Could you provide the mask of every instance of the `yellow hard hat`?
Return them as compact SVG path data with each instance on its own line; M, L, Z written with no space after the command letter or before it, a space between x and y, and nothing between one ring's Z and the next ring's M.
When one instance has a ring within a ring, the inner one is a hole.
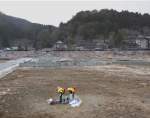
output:
M67 88L67 91L74 93L76 92L74 91L76 91L74 87L71 87Z
M65 93L65 89L61 87L57 87L57 92L60 93L64 94Z

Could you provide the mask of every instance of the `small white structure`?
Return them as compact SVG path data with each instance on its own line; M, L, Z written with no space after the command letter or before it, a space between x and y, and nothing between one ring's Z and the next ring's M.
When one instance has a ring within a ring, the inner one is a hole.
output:
M54 50L66 50L67 49L67 45L63 42L61 41L57 41L54 46L54 48L53 46Z
M19 49L16 45L15 47L11 47L11 48L13 51L17 51Z
M148 42L144 37L143 35L139 35L136 39L136 44L140 47L138 48L144 49L148 48Z
M75 48L77 51L83 51L84 49L84 47L83 46L80 46Z

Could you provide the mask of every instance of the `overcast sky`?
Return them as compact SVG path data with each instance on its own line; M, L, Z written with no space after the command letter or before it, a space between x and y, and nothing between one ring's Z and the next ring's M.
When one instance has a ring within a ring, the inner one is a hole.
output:
M17 17L23 18L32 22L44 24L46 24L58 26L60 22L67 22L73 16L78 12L82 10L92 10L96 9L98 10L106 8L110 9L114 9L119 11L123 10L127 10L136 12L145 13L150 13L150 1L148 0L132 0L132 2L128 0L120 0L114 1L116 0L94 1L85 1L87 0L79 1L79 0L75 2L76 1L61 1L63 0L57 1L37 1L33 0L32 2L30 1L12 1L14 0L9 1L5 1L5 2L0 0L0 11L6 14L11 15Z

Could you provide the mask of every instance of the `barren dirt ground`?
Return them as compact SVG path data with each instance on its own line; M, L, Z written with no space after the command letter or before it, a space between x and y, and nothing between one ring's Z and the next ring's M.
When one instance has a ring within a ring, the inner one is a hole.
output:
M150 74L149 67L142 68L134 67L130 67L115 65L108 65L110 66L90 67L66 69L19 69L0 80L0 118L150 118ZM68 105L55 105L51 106L47 104L46 100L51 97L55 98L57 97L56 90L56 86L61 86L65 87L74 86L77 88L77 94L79 95L83 102L80 107L73 108Z
M4 63L8 61L9 60L0 60L0 63Z

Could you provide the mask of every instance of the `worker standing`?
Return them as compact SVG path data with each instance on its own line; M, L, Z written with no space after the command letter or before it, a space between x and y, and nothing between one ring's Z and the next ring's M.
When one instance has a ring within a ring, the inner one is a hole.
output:
M62 103L63 99L63 97L62 99L64 92L65 94L65 89L61 87L57 87L57 93L59 93L60 94L59 98L59 102Z
M68 99L72 100L70 99L74 99L75 94L76 90L74 87L71 87L67 88L67 90L70 94L70 98Z

